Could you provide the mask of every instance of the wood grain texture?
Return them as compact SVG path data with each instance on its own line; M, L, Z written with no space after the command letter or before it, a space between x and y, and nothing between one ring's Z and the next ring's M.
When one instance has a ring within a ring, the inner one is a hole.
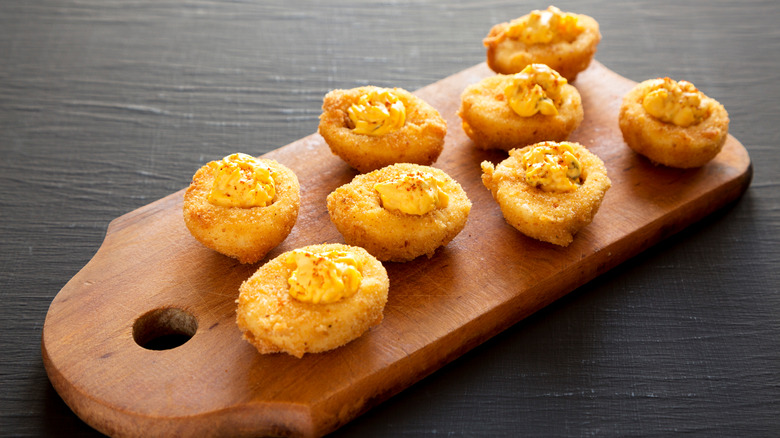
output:
M78 418L53 389L42 364L40 343L45 316L55 295L95 255L112 220L186 187L195 168L238 148L260 155L315 132L322 96L332 88L349 88L371 82L413 90L485 60L481 40L492 25L550 3L509 0L471 1L289 0L282 2L203 0L33 0L0 2L0 326L0 434L19 437L69 436L92 437L101 435ZM775 436L780 426L780 289L780 156L777 152L780 59L769 54L780 52L779 3L773 0L641 0L626 2L561 0L555 6L595 16L604 34L596 58L622 76L638 81L661 75L687 79L725 105L731 116L730 132L747 148L755 168L752 185L737 203L712 215L584 285L557 302L499 334L334 432L337 437L542 436Z
M719 157L700 169L682 171L653 165L626 148L616 122L621 98L634 84L596 62L575 82L582 95L586 120L571 137L605 160L613 185L593 223L580 232L572 245L564 249L523 237L507 224L480 179L479 163L486 159L502 160L506 153L479 151L458 127L461 90L491 73L483 63L419 90L417 94L438 109L450 127L442 155L436 164L462 184L474 204L469 223L460 236L430 259L423 257L408 263L386 263L392 286L383 324L351 344L326 354L308 355L301 360L284 355L260 355L242 340L234 322L238 287L258 266L244 266L200 246L190 235L182 221L182 191L112 221L98 254L68 283L52 302L43 331L43 360L53 385L77 414L96 429L113 436L227 435L232 436L281 435L320 436L335 430L375 404L400 391L489 338L661 240L681 230L741 196L752 179L751 161L744 147L731 136ZM316 133L266 155L293 169L302 184L301 214L292 234L265 259L308 244L343 241L329 220L324 200L335 188L351 180L356 173L336 157ZM181 309L197 318L198 330L185 345L165 351L143 349L133 338L135 322L145 314L167 308Z

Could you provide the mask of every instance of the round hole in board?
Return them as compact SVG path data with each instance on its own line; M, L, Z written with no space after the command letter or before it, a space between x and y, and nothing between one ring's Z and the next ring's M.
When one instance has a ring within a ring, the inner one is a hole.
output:
M153 310L146 313L137 319L133 326L133 338L138 345L149 350L167 350L179 347L189 341L196 332L198 327L197 319L190 312L174 307L167 307Z

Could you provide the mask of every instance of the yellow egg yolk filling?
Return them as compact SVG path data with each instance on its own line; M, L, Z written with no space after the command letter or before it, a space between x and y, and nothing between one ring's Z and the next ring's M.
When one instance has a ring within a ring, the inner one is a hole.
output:
M534 10L529 14L514 20L510 24L507 34L509 38L515 39L529 45L536 44L543 44L552 43L560 41L572 42L583 30L576 15L571 13L565 13L553 6L549 6L546 10Z
M294 250L287 255L286 264L292 271L288 279L289 289L289 294L298 301L315 304L323 304L334 303L342 299L354 295L360 287L362 281L361 264L353 255L342 251L332 251L322 254L318 254L303 250Z
M373 90L368 93L361 95L358 102L351 105L347 112L354 133L374 136L380 136L401 128L405 124L406 116L406 109L403 102L390 90L383 89L379 90Z
M428 172L415 172L404 174L393 179L374 184L374 189L379 193L382 205L385 209L399 211L412 215L423 215L439 207L444 208L449 204L449 197L443 190L443 183Z
M545 115L558 115L558 104L563 86L567 84L567 80L559 75L556 71L543 64L530 64L520 72L514 75L510 84L505 87L504 94L506 101L515 113L522 117L530 117L538 113Z
M652 91L648 92L643 99L642 105L649 114L662 122L669 123L682 127L687 127L699 123L709 115L709 106L704 104L702 93L691 83L686 81L675 81L669 78L664 78L663 83Z
M214 183L207 197L208 202L216 206L246 208L267 206L272 202L275 196L275 185L270 168L259 160L246 154L236 153L217 161L210 162L209 166L215 171Z
M528 184L542 189L547 192L568 192L576 190L582 183L582 173L581 164L575 155L571 144L565 143L544 143L531 149L522 155L522 166L525 171L525 178Z

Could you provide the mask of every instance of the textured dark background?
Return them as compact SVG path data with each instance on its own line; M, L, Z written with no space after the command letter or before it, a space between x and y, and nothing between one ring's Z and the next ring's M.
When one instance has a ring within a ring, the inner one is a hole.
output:
M322 96L329 90L368 84L416 89L484 60L483 38L491 26L549 4L525 1L380 1L51 0L14 0L0 2L0 395L0 436L93 436L98 434L73 415L49 384L40 356L40 335L49 304L60 289L96 252L111 220L185 187L198 166L237 150L261 155L316 131ZM679 431L701 436L777 436L780 429L780 165L778 126L780 122L780 5L775 1L616 1L557 1L559 8L592 15L600 22L603 38L595 59L635 82L662 75L690 81L725 105L731 116L731 133L747 147L754 166L753 184L737 203L638 256L480 346L337 431L334 436L548 436L619 435L666 436Z

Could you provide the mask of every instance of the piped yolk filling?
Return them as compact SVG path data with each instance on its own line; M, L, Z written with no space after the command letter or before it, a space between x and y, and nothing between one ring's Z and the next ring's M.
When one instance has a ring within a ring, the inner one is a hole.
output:
M403 102L391 90L381 89L361 95L358 102L350 106L347 112L354 133L375 136L381 136L396 130L404 126L406 118L406 109Z
M685 81L675 81L667 77L663 79L663 84L646 94L642 101L642 105L649 114L662 122L669 123L682 127L687 127L699 123L709 115L709 106L704 104L703 95L692 83Z
M374 189L379 193L382 205L385 209L398 211L412 215L423 215L437 208L445 208L449 202L449 197L443 189L443 182L427 172L414 172L403 174L393 179L374 184Z
M562 12L562 11L554 6L550 6L545 10L535 10L527 15L512 21L507 32L508 37L522 42L529 45L536 44L546 44L561 41L572 42L583 30L576 14Z
M514 75L511 82L504 90L505 99L514 112L523 117L530 117L538 113L549 116L558 114L558 108L563 86L567 84L567 80L559 75L556 71L543 64L530 64L520 72Z
M213 161L208 164L215 172L214 182L207 196L208 202L216 206L245 208L264 207L272 203L276 192L275 185L270 168L262 162L246 154L236 153L217 161Z
M574 153L572 146L566 142L560 143L547 142L532 148L522 156L522 166L525 172L525 178L528 184L542 189L547 192L570 192L576 190L582 183L582 165Z
M303 250L293 250L287 257L286 264L292 271L288 278L289 294L295 299L302 302L317 304L335 303L356 293L360 287L362 281L361 264L353 255L342 251L335 251L319 254Z

